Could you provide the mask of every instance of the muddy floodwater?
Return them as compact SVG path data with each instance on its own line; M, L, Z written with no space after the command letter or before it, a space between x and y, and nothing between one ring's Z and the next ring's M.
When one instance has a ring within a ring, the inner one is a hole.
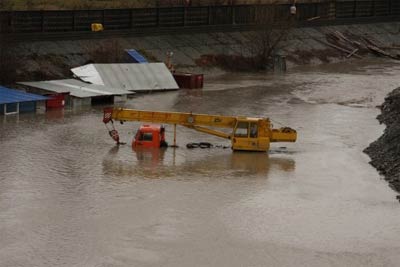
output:
M218 145L230 145L226 140L178 127L178 149L133 151L130 145L116 147L102 124L102 106L80 110L53 111L41 114L0 117L0 266L400 266L400 205L395 198L396 194L369 164L369 158L361 151L380 136L384 128L375 118L379 111L376 106L382 103L385 95L400 84L400 65L395 62L381 61L364 61L318 67L299 68L284 75L232 74L206 80L206 88L137 96L124 105L131 108L234 115L269 116L276 127L289 126L298 130L298 143L274 143L269 153L234 153L229 149L185 149L186 142L206 141ZM116 124L123 141L130 142L139 123ZM167 126L167 141L172 142L173 127Z

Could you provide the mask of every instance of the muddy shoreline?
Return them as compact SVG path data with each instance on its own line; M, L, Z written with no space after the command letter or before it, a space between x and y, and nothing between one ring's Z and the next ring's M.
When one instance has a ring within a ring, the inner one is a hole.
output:
M376 141L370 144L370 146L363 151L371 157L371 165L375 167L390 185L390 187L400 193L400 88L397 88L386 97L381 109L381 113L377 118L379 122L385 124L386 128L383 135ZM397 197L399 200L400 196Z

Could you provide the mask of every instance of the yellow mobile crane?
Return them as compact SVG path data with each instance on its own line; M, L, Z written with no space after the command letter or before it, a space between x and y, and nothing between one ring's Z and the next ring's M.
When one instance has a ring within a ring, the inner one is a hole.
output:
M297 137L297 131L288 127L273 129L269 118L260 118L214 115L175 112L149 111L118 108L104 108L104 114L103 121L106 125L114 120L122 122L129 121L133 121L166 124L174 124L174 145L176 145L176 125L180 125L189 128L205 133L231 140L232 150L259 151L268 151L271 142L295 142ZM150 142L148 146L155 143L160 148L160 141L165 143L165 140L163 127L158 127L159 131L159 135L154 134L154 128L149 130L149 125L145 125L144 129L148 129L149 133L153 131L151 135L144 132L147 130L139 130L132 145L135 146L139 145L146 146L145 141ZM119 143L119 137L118 133L113 126L109 132L112 138ZM229 134L222 131L217 130L207 127L231 129Z

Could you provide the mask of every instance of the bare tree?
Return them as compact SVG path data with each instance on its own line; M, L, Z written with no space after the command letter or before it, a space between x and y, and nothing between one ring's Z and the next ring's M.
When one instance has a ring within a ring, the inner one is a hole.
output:
M257 10L255 17L257 24L261 26L255 31L247 36L248 42L242 43L242 53L247 56L252 58L254 67L257 69L263 69L272 68L274 63L274 58L280 50L284 48L287 37L290 32L296 25L296 21L295 17L290 15L290 10L283 14L279 13L280 18L273 5L266 8Z
M257 69L265 69L273 67L274 58L277 54L278 51L284 48L284 43L291 28L290 24L279 25L265 24L263 28L254 32L248 36L249 42L246 42L242 48L246 55L252 58L254 67Z
M277 4L275 5L271 4L257 9L254 14L254 18L257 28L251 32L242 32L239 45L239 52L236 47L232 50L236 50L236 54L203 55L196 63L203 66L212 65L216 65L222 68L235 71L249 71L270 69L274 68L276 63L284 67L284 61L278 56L280 51L285 47L285 41L289 33L296 25L296 21L295 16L291 16L290 10L282 10L281 6Z

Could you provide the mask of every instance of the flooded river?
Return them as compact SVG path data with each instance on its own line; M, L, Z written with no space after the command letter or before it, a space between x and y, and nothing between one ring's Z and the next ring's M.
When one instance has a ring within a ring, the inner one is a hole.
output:
M400 64L375 61L295 69L286 75L238 74L209 79L204 90L191 90L138 96L128 101L125 106L132 108L234 115L269 116L277 128L284 124L298 130L298 142L291 144L273 144L270 153L234 153L229 149L185 149L187 142L204 141L227 146L226 140L178 127L178 149L169 148L164 151L132 151L130 145L116 147L102 124L102 106L79 111L50 112L43 114L0 117L0 266L398 266L400 261L400 207L395 194L368 163L369 158L361 151L380 135L384 128L375 118L379 111L375 106L382 103L385 95L400 84ZM138 123L117 124L122 140L130 142ZM172 143L173 129L167 125L167 140Z

